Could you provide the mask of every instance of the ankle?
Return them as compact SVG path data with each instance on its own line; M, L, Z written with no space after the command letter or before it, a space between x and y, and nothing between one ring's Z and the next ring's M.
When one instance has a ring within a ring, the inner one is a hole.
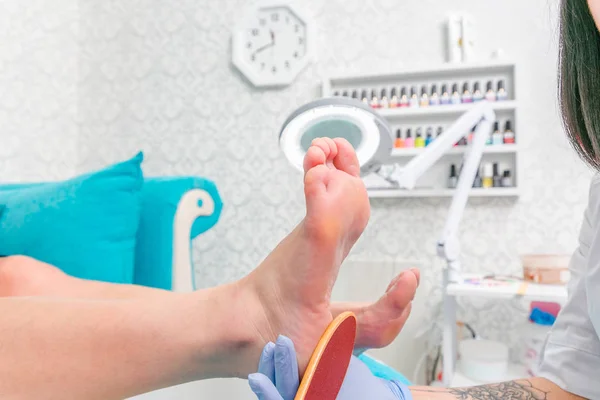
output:
M189 346L192 350L194 363L197 367L198 379L233 377L246 378L249 373L256 372L261 351L265 343L257 333L252 322L257 318L257 303L247 285L242 280L234 283L199 291L189 294L191 301L187 302L185 313L190 316L187 328L191 332L203 331L203 333L192 335ZM208 371L202 367L209 365Z

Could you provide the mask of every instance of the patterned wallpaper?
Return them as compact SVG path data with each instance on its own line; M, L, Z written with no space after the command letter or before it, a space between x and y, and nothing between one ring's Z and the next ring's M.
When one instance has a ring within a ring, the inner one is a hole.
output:
M199 283L206 287L236 279L254 268L303 215L301 176L288 165L276 146L278 127L292 109L318 95L319 80L327 74L374 72L444 62L443 22L451 11L467 12L476 21L476 53L484 58L499 48L519 66L517 71L523 194L519 199L471 199L460 230L465 271L518 273L519 254L531 252L570 252L575 246L590 174L574 154L564 138L556 105L556 3L544 0L495 2L475 0L400 2L392 0L310 0L299 2L314 15L319 37L318 61L304 71L294 85L280 90L255 90L230 63L230 36L232 23L248 2L241 0L124 0L120 1L56 0L51 4L40 0L0 0L0 48L0 179L5 180L56 179L132 156L139 148L146 152L145 171L147 175L201 175L216 181L226 205L220 223L193 245ZM422 298L425 312L432 312L439 300L440 263L435 256L434 243L442 227L450 200L438 199L372 200L372 220L350 257L385 262L419 261L423 268ZM489 336L515 341L518 304L507 302L482 303L462 301L464 318ZM373 279L389 279L377 276L377 266L369 272Z

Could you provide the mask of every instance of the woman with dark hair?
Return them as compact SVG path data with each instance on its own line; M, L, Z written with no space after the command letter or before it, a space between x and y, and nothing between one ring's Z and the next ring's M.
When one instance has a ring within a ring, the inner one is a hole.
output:
M407 387L398 382L376 379L358 360L353 359L337 400L344 400L371 398L379 400L438 399L484 400L499 399L600 399L600 292L600 174L593 179L589 193L589 200L579 238L579 246L573 255L570 264L571 279L568 288L569 297L547 339L539 370L539 377L466 388L441 389L426 387ZM600 0L563 0L561 4L560 36L559 95L565 129L576 150L587 164L600 171ZM277 358L274 345L265 347L258 374L250 376L251 387L261 400L277 400L282 398L279 393L290 393L285 386L290 380L278 381L276 388L266 377L290 376L293 364L293 344L283 338L276 343L280 347L288 347L288 363L282 363L281 350L277 364L268 360ZM271 375L265 373L273 364L277 370Z

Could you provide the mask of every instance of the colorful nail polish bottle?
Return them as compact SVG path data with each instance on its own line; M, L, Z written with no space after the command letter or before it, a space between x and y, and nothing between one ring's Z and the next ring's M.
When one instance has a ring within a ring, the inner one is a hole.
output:
M486 90L485 99L490 102L492 102L496 101L496 94L494 90L493 91L493 86L492 81L488 81L486 85Z
M469 89L469 83L467 82L466 81L463 85L463 93L461 99L462 103L471 103L473 102L473 98L471 93Z
M503 101L508 99L508 94L505 88L503 80L499 80L497 86L497 90L496 97L498 101Z
M499 168L498 163L494 163L493 166L493 187L502 187L502 178L499 173Z
M429 97L427 91L427 86L425 85L422 86L420 102L420 107L428 107L429 105Z
M456 171L456 167L453 163L450 167L450 174L448 180L448 188L455 189L457 185L458 181L458 177Z
M370 104L367 93L366 89L361 92L361 98L362 102L368 105Z
M399 104L398 101L399 101L397 93L397 89L395 87L391 89L389 107L392 108L397 108Z
M426 131L425 145L426 147L429 146L434 139L433 134L433 129L432 127L428 127Z
M503 142L506 144L514 144L515 142L515 135L511 128L511 121L507 120L505 124L505 128Z
M483 167L483 172L482 187L487 189L493 187L493 168L492 164L488 163L485 163Z
M447 89L447 85L443 83L442 88L442 94L440 100L440 104L445 105L450 104L450 97L449 93Z
M380 104L380 108L389 108L389 101L387 95L387 91L385 88L381 90Z
M404 146L407 148L411 148L415 147L415 143L413 138L412 137L411 130L409 127L406 131L406 137L404 142Z
M461 102L461 97L458 91L458 84L454 83L452 87L452 93L451 98L450 100L451 104L460 104Z
M419 107L419 101L417 93L417 88L413 86L412 88L411 86L411 95L409 103L410 107Z
M399 104L399 107L403 108L409 106L409 102L405 87L402 87L401 92Z
M355 89L352 93L352 96L350 96L354 99L358 99L358 93Z
M371 99L370 103L371 107L376 109L379 108L379 101L375 90L372 90L371 93Z
M486 141L486 145L492 145L493 143L493 135L495 132L499 132L499 125L498 121L495 121L494 123L494 127L492 131L488 137Z
M492 136L492 144L495 145L499 145L503 144L503 136L499 129L499 124L497 120L494 125L494 130Z
M470 132L468 136L468 144L471 144L473 140L474 135L477 127L477 123L476 125L474 125Z
M397 129L396 133L396 137L394 145L395 148L403 148L404 146L404 141L402 138L400 129Z
M505 170L503 174L502 181L502 187L512 187L513 185L512 179L511 175L510 170Z
M425 147L425 141L422 135L422 131L421 128L417 128L416 132L415 143L416 144L414 144L416 148L420 148Z
M473 187L476 188L481 188L482 186L482 180L480 174L480 168L477 168L476 173L476 177L474 178Z
M440 100L439 95L437 91L437 85L433 84L435 85L432 85L430 99L429 97L429 102L431 106L435 106L440 104Z
M480 85L479 82L475 82L474 86L473 95L473 102L478 102L484 99L483 94L480 89Z

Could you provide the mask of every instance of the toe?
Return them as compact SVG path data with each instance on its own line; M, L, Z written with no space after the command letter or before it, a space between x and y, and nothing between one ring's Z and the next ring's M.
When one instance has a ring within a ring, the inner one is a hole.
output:
M310 170L316 166L325 164L326 160L326 155L322 148L318 146L310 146L304 158L304 167L305 175Z
M354 149L350 143L346 139L340 138L336 138L332 140L336 146L337 150L337 154L334 160L334 164L336 168L356 177L360 176L360 168L356 153Z
M330 171L328 167L323 164L319 164L307 170L305 174L304 181L304 186L305 194L307 202L307 206L310 206L310 201L314 196L324 192L327 190L327 186L329 183Z
M413 271L409 270L402 273L393 281L383 297L373 306L376 307L380 310L382 314L387 316L388 319L392 319L397 318L404 309L414 298L418 285L418 281L417 277Z

